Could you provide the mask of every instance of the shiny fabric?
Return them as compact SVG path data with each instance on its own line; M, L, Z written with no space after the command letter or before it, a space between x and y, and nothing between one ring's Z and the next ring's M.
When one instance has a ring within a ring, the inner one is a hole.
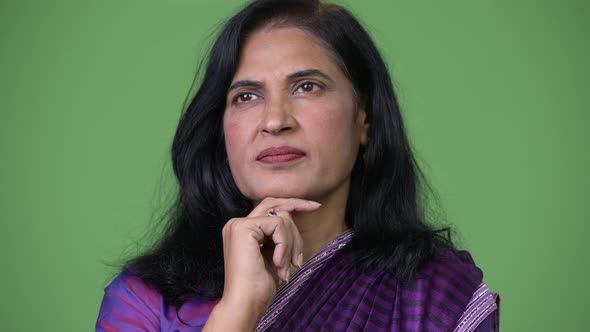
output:
M448 252L437 257L420 269L417 278L410 282L401 282L387 272L378 269L364 270L350 263L351 248L346 244L352 239L351 232L343 234L313 257L297 273L307 276L295 291L297 279L294 275L290 283L280 290L261 323L268 322L263 326L259 325L259 331L454 331L464 317L471 317L469 310L482 293L482 274L466 251ZM182 306L177 315L175 308L166 304L159 292L128 272L120 275L107 287L96 325L96 331L201 331L210 313L217 301L204 302L194 298ZM482 332L497 331L497 307L469 323L470 331ZM280 306L276 304L286 290L295 290ZM312 268L310 263L319 257L325 262ZM269 321L264 319L270 316L274 317ZM497 296L492 299L497 304Z
M176 308L165 303L159 291L147 285L140 279L127 271L121 274L110 283L105 289L105 293L96 324L96 331L106 332L123 331L128 332L165 331L176 332L201 331L210 313L218 301L206 302L201 301L197 298L193 298L182 306L177 315Z
M436 258L420 270L416 279L410 282L401 282L386 271L378 269L364 270L350 263L350 251L345 248L311 278L293 299L287 304L269 331L386 331L397 332L428 331L453 331L482 280L482 273L473 263L467 252L448 252Z

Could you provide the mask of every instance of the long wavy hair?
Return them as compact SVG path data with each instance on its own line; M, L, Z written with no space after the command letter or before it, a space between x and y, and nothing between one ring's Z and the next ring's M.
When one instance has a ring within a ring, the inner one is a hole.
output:
M453 248L448 229L436 230L425 221L424 195L430 188L416 162L406 135L398 103L386 65L369 35L354 17L345 8L315 0L260 0L250 2L224 24L210 51L205 71L198 89L181 117L172 145L172 165L178 184L178 196L168 216L168 223L164 232L150 250L128 262L124 268L160 290L166 303L179 307L193 296L209 299L219 298L223 292L224 271L221 229L230 218L246 216L254 206L239 190L227 166L222 122L227 91L236 70L241 50L248 37L258 29L274 24L300 28L315 38L336 58L364 105L369 125L368 144L360 149L351 177L351 183L345 216L347 225L356 232L352 245L355 263L366 268L386 269L400 279L412 279L421 265L433 258L439 250Z

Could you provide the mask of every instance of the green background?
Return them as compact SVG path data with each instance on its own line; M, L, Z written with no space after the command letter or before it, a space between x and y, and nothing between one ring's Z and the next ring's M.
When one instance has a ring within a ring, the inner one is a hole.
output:
M168 161L168 148L199 59L204 53L215 25L236 10L243 1L115 1L5 1L0 1L0 173L1 331L92 331L104 288L117 270L106 263L119 263L145 242L145 232L169 199L173 182ZM389 64L418 157L442 199L449 224L455 227L459 244L472 252L490 287L502 295L502 331L582 331L590 315L587 303L589 292L584 281L589 274L588 213L590 156L588 152L590 72L590 6L588 1L341 1L367 25Z

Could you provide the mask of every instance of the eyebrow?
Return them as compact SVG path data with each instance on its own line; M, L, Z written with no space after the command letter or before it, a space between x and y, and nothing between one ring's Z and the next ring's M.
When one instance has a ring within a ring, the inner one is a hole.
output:
M317 69L305 69L291 73L286 76L287 80L293 80L299 78L307 77L312 76L319 76L330 81L334 81L331 77L323 72ZM241 80L235 82L231 84L228 90L229 91L245 86L254 87L262 87L263 85L262 81L248 80Z
M263 85L263 83L259 81L249 80L240 80L242 81L237 81L231 84L228 90L229 91L236 89L240 87L246 86L257 87L262 87Z
M317 69L304 69L287 75L287 79L289 80L293 80L293 79L311 76L319 76L330 81L333 81L331 77L323 72Z

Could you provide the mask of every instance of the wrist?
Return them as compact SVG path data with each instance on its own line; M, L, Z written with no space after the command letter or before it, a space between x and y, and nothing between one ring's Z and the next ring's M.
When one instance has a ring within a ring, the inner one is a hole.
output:
M207 321L204 331L254 331L259 321L263 317L268 305L252 303L246 303L246 301L239 301L226 299L222 298L219 302L213 309Z

